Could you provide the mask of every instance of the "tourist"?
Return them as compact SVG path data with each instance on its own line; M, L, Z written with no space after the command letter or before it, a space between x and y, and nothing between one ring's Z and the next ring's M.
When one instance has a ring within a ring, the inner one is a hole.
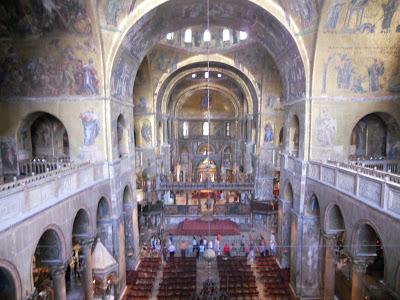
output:
M166 244L164 243L163 247L162 248L162 253L163 261L166 262L167 262L168 248Z
M247 258L249 254L250 250L249 244L246 243L244 249L245 257Z
M213 249L213 243L211 239L208 243L207 248L209 249Z
M172 242L168 247L169 257L172 258L173 258L175 254L176 248Z
M192 243L192 244L190 248L190 254L193 256L195 256L195 252L197 248L197 241L195 236L193 236Z
M201 241L199 247L199 254L200 260L202 260L204 255L205 247L204 243L202 242L204 241Z
M276 252L276 244L274 232L271 233L270 244L270 251L272 256L275 256Z
M230 255L230 248L228 243L225 243L224 246L223 251L224 255L229 257Z
M245 239L244 235L242 235L241 242L240 246L241 245L240 251L243 252L245 251Z
M181 240L180 247L181 257L186 257L187 245L187 243L184 239L182 242Z
M207 247L207 242L208 242L206 237L203 237L203 243L204 247Z
M217 237L214 244L214 249L217 256L220 256L221 255L220 246L220 240L217 238L219 237Z
M253 261L255 253L254 254L254 250L255 246L253 241L250 241L249 250L249 257L251 261Z
M222 238L221 234L219 233L218 232L216 239L220 242Z

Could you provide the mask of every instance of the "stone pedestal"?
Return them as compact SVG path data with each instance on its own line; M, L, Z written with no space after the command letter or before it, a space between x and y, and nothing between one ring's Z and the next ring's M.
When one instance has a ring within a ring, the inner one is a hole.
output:
M368 265L371 261L365 258L353 258L352 261L352 286L351 295L352 295L351 299L354 300L363 300L364 298L364 276L365 278L366 269Z
M94 291L93 288L93 284L92 279L93 281L92 270L92 251L93 239L86 239L81 241L80 240L81 249L83 257L83 269L82 271L83 285L85 300L93 300Z
M324 255L324 299L329 300L333 300L335 291L335 278L336 262L334 250L337 242L337 238L336 235L331 235L323 234L324 240L325 248Z
M59 265L52 266L48 269L50 269L50 273L53 281L54 293L55 299L60 300L67 300L66 289L65 274L66 266L65 264L61 264Z

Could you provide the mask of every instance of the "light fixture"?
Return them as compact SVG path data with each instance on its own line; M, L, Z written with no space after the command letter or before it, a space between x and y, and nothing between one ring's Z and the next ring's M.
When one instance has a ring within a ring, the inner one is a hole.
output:
M220 74L219 72L217 75L218 78L221 78L222 76L221 72Z
M244 31L240 31L239 34L239 39L242 40L246 40L248 36L247 34L248 33Z
M194 73L190 76L194 79L198 76L196 75L198 74Z
M209 79L209 71L206 71L204 74L204 78L207 79ZM208 89L207 96L208 98L209 95L209 88L207 84L207 91ZM207 99L208 101L209 103L209 99Z
M206 29L204 32L203 38L204 42L210 42L211 38L211 34L209 30L210 29Z
M166 39L170 41L173 40L174 36L174 33L172 32L168 33L167 32Z

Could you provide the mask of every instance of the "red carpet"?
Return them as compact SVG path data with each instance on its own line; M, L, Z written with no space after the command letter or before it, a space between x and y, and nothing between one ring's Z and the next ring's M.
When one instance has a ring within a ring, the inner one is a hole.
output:
M207 235L209 231L209 225L210 227L210 235L216 235L219 233L222 235L239 235L240 231L237 224L230 220L214 220L210 222L199 219L193 220L186 219L180 223L176 229L169 230L171 234L178 235Z

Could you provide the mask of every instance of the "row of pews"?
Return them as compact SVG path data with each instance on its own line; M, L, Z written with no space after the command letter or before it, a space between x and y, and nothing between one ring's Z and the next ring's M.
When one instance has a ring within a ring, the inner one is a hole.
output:
M127 274L127 290L122 300L146 300L150 298L154 285L157 273L161 266L161 257L144 257L141 261L136 271L131 272Z
M289 284L289 269L280 269L274 257L256 257L256 269L259 277L263 285L264 289L264 299L269 300L292 300Z
M260 299L256 284L256 280L250 265L247 262L246 257L238 256L232 257L217 257L217 265L219 274L220 282L220 290L225 292L229 295L231 300L256 300Z
M163 277L159 288L157 300L185 300L189 299L195 293L196 289L196 257L176 257L174 258L170 258L166 264L163 269Z

